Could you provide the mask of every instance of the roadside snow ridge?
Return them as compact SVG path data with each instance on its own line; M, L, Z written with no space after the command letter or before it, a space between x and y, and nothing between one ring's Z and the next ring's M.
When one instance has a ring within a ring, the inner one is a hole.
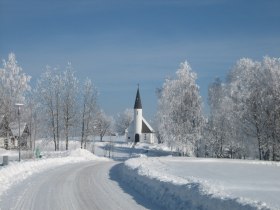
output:
M235 160L221 159L191 158L173 157L150 158L143 157L129 160L125 162L123 170L124 181L144 195L149 196L153 202L161 204L167 209L241 209L280 209L280 181L277 177L280 173L280 164L272 162Z

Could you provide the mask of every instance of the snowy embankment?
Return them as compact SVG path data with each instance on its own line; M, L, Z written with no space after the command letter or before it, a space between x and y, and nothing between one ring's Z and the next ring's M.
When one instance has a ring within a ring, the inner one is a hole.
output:
M152 158L143 157L129 160L125 162L123 169L124 182L128 183L132 187L156 203L167 209L211 209L215 210L234 209L280 209L280 182L279 178L280 170L280 163L255 161L212 159L186 158L174 157Z
M95 156L90 152L86 150L80 149L70 151L52 152L48 153L44 151L44 155L42 159L38 159L19 162L11 161L8 166L0 167L0 196L13 185L22 181L35 173L39 173L44 171L50 169L66 164L68 164L86 161L97 160L104 160L106 161L110 159Z

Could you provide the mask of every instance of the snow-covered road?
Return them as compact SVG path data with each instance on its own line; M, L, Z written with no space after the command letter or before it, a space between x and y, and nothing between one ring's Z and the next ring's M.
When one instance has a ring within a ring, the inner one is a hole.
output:
M14 186L1 197L0 206L0 210L13 209L38 209L43 210L68 209L66 210L75 209L75 210L82 209L105 210L114 209L157 209L157 207L153 206L145 199L135 192L115 181L118 177L117 170L118 166L118 162L108 161L109 162L92 161L90 162L84 162L66 165L37 174L30 177L19 184Z

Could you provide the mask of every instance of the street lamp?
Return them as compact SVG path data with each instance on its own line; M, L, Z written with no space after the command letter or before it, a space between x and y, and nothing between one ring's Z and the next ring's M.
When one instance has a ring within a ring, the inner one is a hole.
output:
M18 107L18 120L19 128L18 141L19 155L19 163L21 160L21 148L20 133L20 107L24 105L25 104L17 103L14 105Z

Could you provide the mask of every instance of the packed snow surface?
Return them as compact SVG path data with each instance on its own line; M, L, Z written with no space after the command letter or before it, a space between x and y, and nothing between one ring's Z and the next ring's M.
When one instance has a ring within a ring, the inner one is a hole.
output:
M0 167L0 196L13 185L20 182L24 180L35 173L39 173L43 171L48 169L57 167L66 164L81 162L93 160L109 160L106 158L98 157L86 150L82 149L71 150L73 151L49 152L43 152L43 158L39 159L28 160L19 162L13 161L10 162L8 166Z
M280 209L280 181L279 177L280 171L280 163L259 161L241 160L215 159L192 158L176 157L155 157L153 158L144 157L127 160L124 168L128 169L125 174L129 177L129 174L136 176L132 179L125 180L134 186L133 182L141 182L138 189L146 193L150 186L157 193L148 195L156 202L169 203L168 199L174 195L175 201L174 205L178 205L177 209L183 209L187 206L190 209L221 209L225 208L230 209ZM179 205L180 202L185 202L185 204ZM181 196L182 198L179 202L178 197ZM218 204L220 200L223 204Z
M160 209L155 205L151 205L148 199L132 191L125 186L119 184L116 180L118 180L118 162L110 161L87 161L77 163L64 165L50 170L46 173L40 173L28 178L17 185L12 187L2 196L0 204L0 209L4 210L8 209L19 210L53 210L57 209L64 210L144 210L151 209L155 210Z
M131 188L133 188L145 196L156 205L161 205L162 209L211 209L216 210L223 209L280 209L280 163L265 161L241 160L217 159L190 158L180 157L156 157L170 154L169 150L160 145L153 146L144 144L138 144L135 146L122 142L95 142L94 145L89 143L88 147L91 151L100 156L106 156L118 160L124 160L129 159L120 170L124 181ZM52 169L65 164L83 162L90 160L109 160L106 158L101 158L94 155L87 150L75 149L80 147L79 141L72 141L71 146L72 151L66 151L52 152L52 147L42 143L38 144L42 155L42 159L37 159L25 160L20 163L11 160L8 166L0 167L0 197L15 184L23 181L27 178L34 174L39 174L48 169ZM18 151L8 151L1 149L0 156L8 155L9 159L16 160L18 156ZM131 159L133 157L141 157Z

